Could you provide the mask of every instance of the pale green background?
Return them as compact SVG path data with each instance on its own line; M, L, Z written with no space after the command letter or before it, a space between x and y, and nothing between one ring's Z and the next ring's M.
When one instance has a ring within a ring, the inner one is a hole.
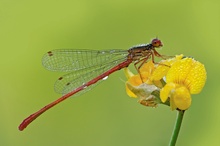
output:
M220 145L220 90L219 86L220 64L220 1L190 0L179 1L175 0L137 0L133 1L121 0L104 1L100 0L64 0L60 1L48 0L31 1L27 0L0 0L0 86L0 146L7 146L84 146L164 146L168 144L177 113L164 106L160 106L155 109L142 106L137 103L137 99L133 99L127 96L125 92L123 71L119 71L109 77L109 79L88 93L76 98L69 99L41 116L22 132L18 131L18 126L23 119L32 113L60 96L53 91L53 85L55 81L62 73L49 72L42 67L41 58L46 51L60 48L95 49L127 49L135 44L147 43L153 38L157 36L163 41L164 46L160 53L168 55L183 54L187 56L191 56L205 64L208 74L207 84L199 95L193 95L193 102L191 107L186 113L177 144L179 146L204 146L208 145L213 146Z

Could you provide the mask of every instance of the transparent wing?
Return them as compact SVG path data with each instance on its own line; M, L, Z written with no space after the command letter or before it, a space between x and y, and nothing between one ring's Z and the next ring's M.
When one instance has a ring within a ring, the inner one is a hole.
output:
M73 71L79 70L94 66L101 66L107 62L111 62L112 60L116 60L120 58L126 57L128 54L127 50L107 50L103 51L93 50L81 50L65 49L62 49L58 50L54 50L50 51L44 55L42 59L42 63L45 68L49 70L56 71L60 71L64 72Z
M69 73L59 78L55 83L54 88L57 93L65 94L68 93L90 81L94 79L105 72L109 70L113 67L118 65L118 64L123 62L127 59L124 57L116 60L115 60L106 63L101 66L90 67L85 69L80 70ZM86 92L97 85L97 83L99 83L104 80L107 78L107 74L106 76L103 80L99 80L96 84L93 84L88 87L85 87L85 89L74 95L78 95Z

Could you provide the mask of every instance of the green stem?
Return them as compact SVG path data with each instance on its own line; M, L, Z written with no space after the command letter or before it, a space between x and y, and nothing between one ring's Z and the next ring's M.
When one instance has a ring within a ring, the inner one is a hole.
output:
M170 146L175 146L178 136L180 129L184 114L184 111L179 110L177 116L175 125L171 138L169 145Z

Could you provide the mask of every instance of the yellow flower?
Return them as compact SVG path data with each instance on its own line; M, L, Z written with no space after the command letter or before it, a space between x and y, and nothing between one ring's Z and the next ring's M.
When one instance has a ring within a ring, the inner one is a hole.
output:
M197 61L191 58L183 57L183 55L178 55L175 57L167 60L163 60L160 62L155 64L151 61L149 61L142 66L139 71L140 74L134 75L129 69L125 68L125 73L128 79L126 83L126 90L127 94L131 97L140 98L139 102L144 105L149 106L155 107L159 103L163 103L170 106L172 110L177 109L181 110L185 110L189 108L191 104L191 94L197 94L201 91L205 84L206 80L206 71L204 65ZM155 90L159 94L153 94Z
M171 66L166 75L166 82L167 84L161 89L160 94L161 101L164 102L168 100L169 97L170 102L170 106L172 110L176 109L185 110L189 108L191 104L191 94L196 94L200 93L205 84L206 80L206 71L204 65L197 61L191 58L183 58L183 59L175 61Z

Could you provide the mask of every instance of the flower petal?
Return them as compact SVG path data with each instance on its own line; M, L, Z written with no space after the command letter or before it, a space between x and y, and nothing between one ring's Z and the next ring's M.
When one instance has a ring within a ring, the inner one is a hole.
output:
M126 67L125 69L124 67L124 72L126 77L127 77L128 80L130 78L135 75Z
M165 102L168 98L169 97L172 90L175 89L176 85L173 83L169 83L167 84L161 89L160 93L160 97L162 102Z
M167 83L172 82L179 84L184 85L187 87L191 94L196 94L200 92L204 86L206 79L206 71L203 64L191 58L185 58L183 59L178 61L174 63L168 72L166 76L166 79Z
M148 72L150 75L153 71L154 69L154 62L153 64L152 60L151 60L147 62L142 65L140 69L140 73L143 72Z
M183 86L180 87L176 89L175 90L175 94L174 92L171 98L174 99L172 100L177 108L181 110L185 110L189 108L191 104L191 96L188 89Z
M129 82L126 82L126 92L128 96L133 97L133 98L137 98L137 96L130 90L131 87L130 86L132 86L132 85L130 85L130 83ZM130 86L129 86L130 85Z
M170 103L170 107L172 111L176 109L177 109L177 107L174 101L174 99L171 94Z
M183 83L188 75L188 74L192 68L192 66L193 62L191 58L185 58L183 59L178 61L174 63L168 72L166 76L166 79L167 83L172 82L178 83L181 84L185 84Z
M200 93L204 86L206 81L207 76L206 75L206 71L204 65L197 61L195 61L193 69L190 71L186 79L187 80L191 81L190 82L188 85L188 87L190 91L191 94L196 94Z
M170 69L169 64L168 62L163 63L162 61L161 64L159 64L152 74L150 78L152 81L157 81L161 79L165 76L169 69Z
M129 77L128 82L134 86L138 86L143 83L141 79L139 74L137 75L133 75L130 79Z

